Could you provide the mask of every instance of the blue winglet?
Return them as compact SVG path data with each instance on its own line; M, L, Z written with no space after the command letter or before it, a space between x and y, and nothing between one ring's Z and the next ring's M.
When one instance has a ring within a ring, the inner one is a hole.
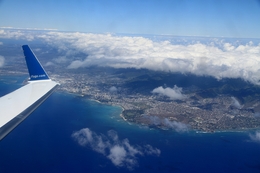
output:
M25 58L29 73L30 77L30 81L43 80L48 80L49 78L43 67L41 65L37 58L28 45L23 45L22 47L23 49Z

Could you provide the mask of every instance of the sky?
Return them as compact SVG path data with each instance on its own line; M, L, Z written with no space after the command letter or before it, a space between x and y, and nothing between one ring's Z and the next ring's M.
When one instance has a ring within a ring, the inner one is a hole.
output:
M181 0L135 0L121 1L107 0L85 1L81 0L73 1L53 1L47 0L43 1L17 0L0 0L0 48L6 44L5 39L21 40L25 44L35 46L32 41L39 40L62 53L50 59L46 66L58 66L62 64L68 68L66 70L84 68L90 66L106 66L116 68L131 68L170 72L190 73L200 76L212 76L218 79L227 78L240 78L255 84L260 85L260 13L260 1L250 0L215 0L195 0L191 1ZM172 89L159 87L154 93L166 95L172 99L176 97L184 97L180 91L182 86L177 86ZM0 54L0 68L8 64L8 58ZM177 37L179 36L208 36L206 37ZM46 31L33 31L32 28ZM77 57L80 53L86 57ZM5 27L15 28L10 29Z
M27 28L50 29L56 29L59 31L90 32L95 33L118 33L141 34L169 35L182 36L199 36L222 37L251 38L260 38L260 0L130 0L126 1L116 0L47 0L0 0L0 27Z

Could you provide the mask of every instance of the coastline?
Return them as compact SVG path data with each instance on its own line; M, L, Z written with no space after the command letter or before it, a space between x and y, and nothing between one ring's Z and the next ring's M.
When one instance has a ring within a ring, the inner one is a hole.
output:
M223 133L249 133L253 131L257 131L260 130L260 128L255 128L249 129L243 128L245 129L240 129L234 130L236 129L230 130L226 129L226 130L206 131L202 131L194 129L190 129L186 132L184 133L189 133L189 132L193 133L202 134L206 134ZM106 105L120 107L122 110L120 114L119 115L124 121L130 123L123 115L124 107L117 103L116 104L112 103L108 103L102 102L98 100L94 99L90 97L89 98L86 96L81 94L69 92L67 91L57 91L59 92L67 94L74 95L74 96L86 99L90 101L93 101L97 103ZM175 130L167 128L166 129L158 127L157 127L153 129L167 130L171 130L175 131ZM146 126L150 128L149 125L141 123L135 122L137 125Z
M124 108L121 106L120 106L122 110L120 114L120 116L124 121L129 122L127 120L123 115Z

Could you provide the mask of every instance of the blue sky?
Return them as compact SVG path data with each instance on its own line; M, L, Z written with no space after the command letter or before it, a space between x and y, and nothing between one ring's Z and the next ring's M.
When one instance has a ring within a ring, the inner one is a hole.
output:
M144 34L156 34L186 36L214 36L254 38L260 38L260 1L254 0L94 0L39 0L0 0L0 27L29 28L36 28L45 29L43 28L57 29L63 31L93 32L96 33L121 33Z

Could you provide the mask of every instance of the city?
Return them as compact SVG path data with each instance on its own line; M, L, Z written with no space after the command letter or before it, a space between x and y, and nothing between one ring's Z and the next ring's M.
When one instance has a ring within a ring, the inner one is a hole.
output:
M166 124L161 120L167 119L172 122L179 122L184 124L190 129L203 132L211 132L227 130L238 130L258 128L260 124L260 119L257 112L259 105L259 98L257 97L251 101L238 106L234 104L235 98L229 94L220 94L215 97L202 97L200 91L201 90L193 91L186 90L184 93L186 97L182 100L172 100L164 96L150 92L144 94L137 92L132 92L133 88L124 88L125 84L129 80L120 78L114 74L107 72L104 70L100 71L100 74L91 74L98 71L92 69L90 73L87 72L83 74L63 73L65 75L52 75L54 79L58 81L61 84L58 90L76 94L82 97L95 100L105 104L121 106L123 110L121 115L124 120L135 123L158 128L172 128ZM156 117L159 123L153 121L148 117Z

